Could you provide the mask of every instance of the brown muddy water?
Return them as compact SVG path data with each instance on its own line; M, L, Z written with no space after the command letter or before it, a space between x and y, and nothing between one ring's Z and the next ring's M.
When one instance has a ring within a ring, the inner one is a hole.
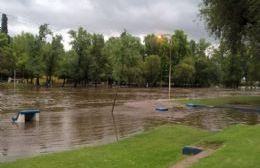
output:
M72 149L83 146L107 143L115 141L115 131L111 114L112 102L115 93L115 89L52 89L30 90L0 90L0 162L15 160L21 158L57 151ZM117 131L119 138L124 138L140 132L150 127L166 123L179 123L207 129L213 131L222 129L228 125L237 123L252 124L260 123L260 114L253 112L240 112L228 109L200 109L194 110L186 108L173 102L167 101L167 89L148 89L120 88L119 90L117 103L115 109L115 120ZM173 89L172 94L174 98L196 98L235 95L260 95L260 91L240 91L216 89ZM22 124L11 124L11 118L17 111L29 108L37 108L41 110L39 122L35 122ZM164 105L169 107L169 111L162 113L154 110L157 105Z

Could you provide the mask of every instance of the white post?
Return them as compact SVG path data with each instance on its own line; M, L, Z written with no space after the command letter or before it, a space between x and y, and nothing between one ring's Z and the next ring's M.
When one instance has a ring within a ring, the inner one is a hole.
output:
M15 87L16 77L16 70L14 68L14 89L15 91Z
M23 114L19 114L18 118L17 118L16 122L20 123L24 123L25 121L25 115Z
M39 115L41 113L35 113L34 119L35 121L39 121L40 120Z

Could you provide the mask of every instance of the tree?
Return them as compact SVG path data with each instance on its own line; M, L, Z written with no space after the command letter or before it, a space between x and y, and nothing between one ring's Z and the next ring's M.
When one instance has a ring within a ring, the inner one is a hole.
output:
M63 79L63 82L62 87L65 87L66 80L69 79L74 79L73 76L76 75L72 73L76 71L73 69L77 66L75 65L77 56L74 50L70 50L70 51L64 53L64 56L61 57L59 62L58 63L57 76L61 79Z
M85 87L88 82L90 78L90 66L92 62L92 59L90 55L91 43L91 34L90 34L85 30L81 27L77 30L79 31L70 30L69 33L72 39L73 39L71 42L72 48L75 52L77 55L77 59L74 61L76 61L74 64L74 87L77 87L77 84L83 80L84 80L85 85Z
M2 15L1 28L1 32L7 34L8 34L8 20L7 15L3 13Z
M260 60L258 55L260 46L260 1L233 0L229 0L225 1L221 0L203 0L200 8L200 12L202 17L205 21L210 32L212 34L224 41L228 47L230 51L230 55L228 60L229 68L230 80L228 83L228 87L237 87L239 84L242 76L239 77L241 67L238 67L239 59L241 56L241 51L240 51L242 44L249 45L254 48L252 50L253 56L256 60Z
M110 54L110 58L112 63L113 69L113 78L120 84L130 84L135 81L141 81L140 76L141 78L141 71L140 67L141 67L140 63L142 60L141 54L140 52L142 47L139 38L133 36L126 32L123 32L119 38L117 38L111 39L112 46Z
M195 57L197 53L196 54L197 50L197 45L195 41L194 40L190 40L189 45L191 53L191 56Z
M31 68L30 65L28 65L30 61L32 48L34 44L36 39L35 39L34 35L30 33L26 33L22 32L21 34L17 35L12 38L12 42L11 44L13 52L16 58L16 70L18 77L20 74L20 77L28 79L29 78L33 78L33 73Z
M142 46L139 38L133 36L125 31L125 32L122 33L120 37L113 37L109 39L106 43L104 50L105 53L106 51L106 56L108 59L108 63L111 67L113 80L117 81L120 84L130 84L134 82L138 83L142 81L141 76L142 76L141 65L142 59L141 52Z
M205 59L206 55L206 51L210 46L211 44L204 39L200 39L196 46L196 56L199 57L204 57Z
M27 68L31 70L32 73L33 71L33 76L36 77L36 86L38 87L40 86L40 82L39 80L41 75L42 75L44 68L43 60L44 54L44 46L46 45L46 41L47 35L51 35L52 33L50 29L48 28L48 24L42 24L44 25L40 25L38 34L35 38L34 42L31 48L30 49L30 57L28 61Z
M161 39L157 39L159 38L155 36L157 35L151 34L147 34L149 35L145 36L144 40L145 46L145 54L150 55L160 55L160 51L162 46Z
M161 67L160 72L160 85L162 85L162 82L168 82L169 66L169 55L170 47L169 40L164 36L159 36L159 37L153 34L148 34L145 38L144 43L145 41L145 54L144 56L154 55L158 55L160 58L161 65L159 66Z
M39 32L38 37L40 42L45 42L45 41L47 37L47 35L52 35L52 31L49 29L48 24L42 24L44 25L40 25L39 30Z
M92 43L91 54L93 58L93 62L91 66L92 70L92 78L95 83L95 87L97 86L97 82L99 82L104 75L105 67L107 61L103 53L102 52L103 49L105 44L103 35L99 34L94 34L92 37Z
M146 58L144 64L144 73L146 81L150 86L156 86L156 81L157 83L160 73L161 69L160 65L161 67L161 61L159 56L155 55L151 55L147 57Z
M209 86L212 84L216 84L220 83L221 75L220 68L213 61L206 57L200 57L202 58L197 58L195 61L195 72L194 77L195 75L195 84L199 86Z
M102 52L105 57L107 61L106 65L105 66L105 77L109 85L112 85L113 80L115 80L119 79L119 77L115 75L115 71L114 68L118 61L116 58L118 57L116 56L120 54L119 46L120 47L121 45L120 38L110 37L112 38L109 38L107 42L106 42Z
M193 83L195 71L193 58L191 57L187 57L183 60L177 65L176 66L174 73L174 81L176 85L184 85Z
M125 79L124 81L129 84L136 81L141 81L140 76L141 78L141 71L140 67L141 67L140 63L142 60L141 52L142 46L139 38L133 36L125 31L125 32L122 33L120 38L121 40L121 54L119 59L121 62L119 65L119 73L120 78Z
M64 53L63 44L61 43L62 39L62 36L58 35L57 35L53 37L52 36L52 40L51 44L45 44L43 47L43 59L45 63L45 73L47 78L46 79L46 85L47 87L50 86L52 79L53 74L56 72L58 64L59 59L60 60Z
M183 30L176 30L174 34L171 39L173 44L172 46L173 54L173 64L176 65L185 57L190 55L191 54L188 40L187 41L187 36L184 32Z
M191 40L190 43L190 48L192 55L194 59L195 74L194 75L194 83L198 86L208 86L212 84L215 84L219 82L219 76L218 72L219 72L217 68L211 59L207 56L206 52L208 48L209 48L211 44L204 39L200 39L197 43L195 41ZM211 78L214 77L216 78ZM215 71L214 69L215 67Z
M8 43L8 36L6 34L2 33L0 33L0 71L1 77L2 79L2 75L7 76L11 75L15 67L16 63L16 61L14 55L12 51L12 49Z

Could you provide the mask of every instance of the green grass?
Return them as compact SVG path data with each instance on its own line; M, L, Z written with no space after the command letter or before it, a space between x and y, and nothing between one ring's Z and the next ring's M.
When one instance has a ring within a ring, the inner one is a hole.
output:
M183 146L192 144L204 146L205 147L218 145L216 152L212 155L199 161L191 166L193 168L255 168L260 165L260 125L251 126L241 125L236 125L229 127L222 131L213 133L191 127L171 125L164 125L130 138L125 139L119 142L100 146L83 148L81 149L39 156L37 157L19 160L14 162L0 164L0 168L68 168L89 168L87 167L96 168L128 168L133 167L144 168L167 168L185 157L180 153Z
M228 128L221 132L209 137L204 140L210 142L224 142L222 145L214 154L207 158L205 158L200 161L192 166L192 168L250 168L255 168L260 167L260 125L250 126L241 125L237 125Z
M52 168L89 168L110 168L108 167L115 168L142 167L153 168L165 168L183 158L181 154L181 150L183 146L196 142L212 134L206 131L190 127L166 125L148 131L136 136L123 140L118 143L114 143L95 147L82 148L82 149L40 156L32 158L20 160L13 162L0 165L1 168Z
M226 97L219 97L215 98L201 99L177 99L176 101L183 104L190 103L199 104L208 105L219 106L217 105L234 104L248 105L252 105L259 106L260 104L260 96L230 96Z

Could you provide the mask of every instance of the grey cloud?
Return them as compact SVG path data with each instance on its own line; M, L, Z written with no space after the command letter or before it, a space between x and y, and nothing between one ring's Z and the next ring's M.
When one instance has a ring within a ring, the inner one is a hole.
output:
M196 0L7 0L9 1L2 0L0 3L0 11L8 14L10 26L9 27L13 26L14 28L10 28L13 34L18 33L18 25L23 25L29 30L36 30L39 25L43 23L47 23L51 25L51 27L57 31L74 28L81 26L85 27L88 31L93 32L102 33L108 36L122 32L124 28L134 35L153 33L171 33L177 29L183 29L192 38L198 39L201 38L206 38L212 41L206 32L204 27L197 16L198 12L198 6L200 1Z

